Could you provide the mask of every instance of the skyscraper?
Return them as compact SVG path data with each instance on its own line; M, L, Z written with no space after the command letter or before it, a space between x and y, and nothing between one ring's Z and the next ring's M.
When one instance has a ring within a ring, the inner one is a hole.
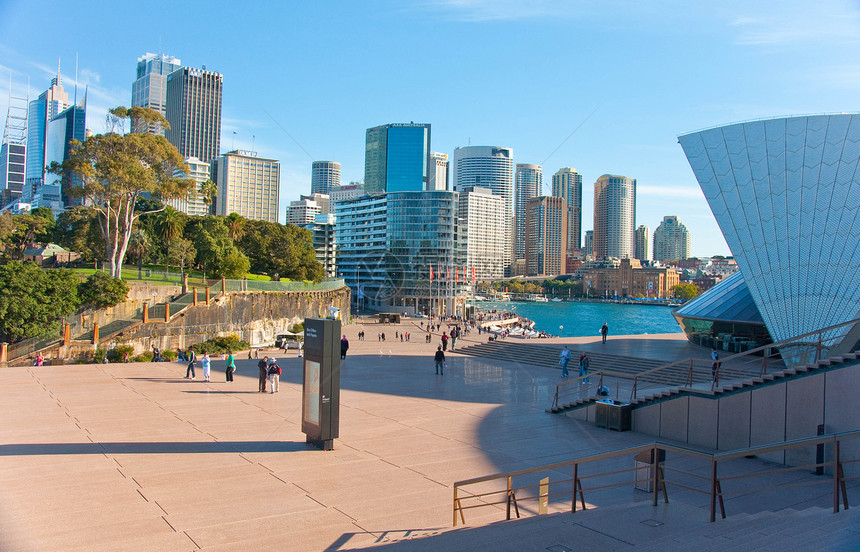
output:
M167 77L173 72L181 68L181 61L175 57L162 54L147 53L143 56L138 58L136 78L132 85L132 106L145 107L153 109L166 117L167 93ZM164 129L157 125L138 124L132 126L131 132L149 132L155 134L165 134Z
M435 152L431 152L431 165L429 173L429 177L428 190L441 191L449 190L448 166L449 164L447 154Z
M530 200L541 195L542 187L542 169L540 165L517 163L515 177L515 222L516 227L515 242L515 259L524 259L526 246L526 208Z
M514 173L513 152L511 148L491 146L467 146L455 148L453 155L452 181L454 191L460 191L469 186L476 186L489 189L494 195L501 196L504 200L506 215L506 222L504 227L509 229L504 233L505 239L505 254L502 260L505 266L510 265L513 256L514 230Z
M579 251L581 246L582 224L582 176L574 168L564 167L552 176L552 195L564 198L568 207L568 234L567 245L569 251Z
M164 133L169 142L175 146L183 157L195 157L204 162L209 162L219 156L220 146L222 91L223 76L216 72L186 67L182 67L167 76L167 98L166 117L171 127Z
M170 199L165 201L166 204L177 210L193 216L204 216L210 213L211 202L216 198L209 198L209 204L203 196L201 187L203 183L210 179L210 164L201 161L195 158L186 158L185 162L189 169L183 176L192 180L196 183L195 188L195 193L189 194L186 198Z
M593 255L596 259L617 258L629 258L633 256L634 236L636 209L636 180L622 176L605 174L601 176L594 185L594 222Z
M680 261L689 258L690 240L690 236L688 231L684 225L680 222L677 216L664 216L663 220L654 233L654 246L653 250L654 260L659 261Z
M86 139L86 93L78 104L66 108L49 121L45 149L45 161L47 165L55 162L59 164L65 161L71 153L71 140L82 142ZM50 206L55 212L59 209L83 204L81 199L70 195L69 188L80 184L78 178L68 174L61 175L51 174L45 177L45 186L61 186L62 205L60 206L46 204L41 206ZM38 185L34 191L34 197L40 194Z
M0 146L0 193L2 193L2 208L10 202L21 197L25 179L28 102L26 98L13 97L10 82L9 103L2 142Z
M394 123L371 128L366 130L365 185L365 192L423 191L428 190L428 170L431 165L430 150L431 128L430 124Z
M41 94L37 99L30 102L28 110L27 139L25 185L23 192L24 199L29 201L36 187L45 183L46 173L46 150L48 127L49 122L58 114L69 106L69 95L63 90L59 66L56 78L52 79L50 88Z
M593 256L593 230L586 230L584 237L583 250L583 254L587 256Z
M641 261L646 261L650 260L649 251L649 229L646 225L641 225L635 230L634 258L638 259Z
M227 215L234 212L246 218L274 222L278 222L279 182L279 161L257 157L257 153L238 150L234 150L219 157L212 162L213 181L217 184L217 215Z
M563 198L548 196L539 196L529 200L526 206L526 238L525 257L528 276L556 275L565 273L567 246L567 205Z
M341 163L332 161L312 161L311 190L311 194L329 194L332 187L340 186L341 170Z
M488 188L474 187L467 187L459 192L459 223L458 238L466 246L466 265L470 271L474 266L476 278L480 281L500 279L506 274L503 262L505 255L505 244L504 233L499 233L499 228L503 228L507 220L506 208L503 197L494 195ZM472 274L467 274L470 280Z

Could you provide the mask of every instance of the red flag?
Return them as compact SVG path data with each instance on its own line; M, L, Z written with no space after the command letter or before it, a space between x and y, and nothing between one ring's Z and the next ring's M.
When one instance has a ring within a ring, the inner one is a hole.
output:
M455 277L455 285L458 285L458 268L456 267L454 267Z
M476 267L473 266L472 271L472 278L473 284L476 280Z
M433 272L432 265L430 265L430 282L432 283L434 275Z
M446 266L446 282L450 282L450 266Z

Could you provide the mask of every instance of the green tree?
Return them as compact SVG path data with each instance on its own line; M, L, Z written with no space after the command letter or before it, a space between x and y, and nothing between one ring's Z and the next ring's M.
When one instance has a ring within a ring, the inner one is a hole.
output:
M246 219L237 213L234 212L227 215L225 222L229 232L230 239L235 242L240 240L244 236Z
M98 221L105 240L106 255L112 276L121 277L121 271L134 223L143 213L135 208L142 195L149 194L160 200L185 197L193 190L194 182L183 176L188 170L184 160L175 147L162 136L145 133L122 134L112 132L93 136L81 143L73 140L70 156L62 165L52 164L50 171L59 174L71 174L79 178L83 185L71 187L69 192L87 200L99 214ZM114 128L123 127L126 120L130 120L133 127L139 124L155 124L168 129L167 120L159 113L147 108L135 107L129 108L119 107L110 111L109 122Z
M248 273L250 266L249 260L244 254L235 249L227 254L220 262L219 271L224 277L232 279L238 279L242 278Z
M688 301L696 297L701 293L699 288L695 284L689 283L681 283L672 287L672 296L677 300L684 302Z
M105 249L103 237L99 229L97 214L93 208L78 206L65 211L58 216L51 241L71 251L78 253L84 260L105 260L104 253Z
M180 268L180 272L184 272L185 268L190 268L196 256L197 252L192 241L185 238L179 238L170 242L168 249L168 262L177 266Z
M7 246L6 253L10 258L19 260L23 258L24 250L30 246L39 243L46 244L53 235L55 223L50 208L38 208L32 213L13 216L14 228L7 240Z
M312 241L312 233L308 230L292 225L282 225L277 223L257 220L246 220L244 227L245 233L238 244L241 251L250 259L251 265L250 269L252 273L273 275L277 274L283 279L320 281L324 276L324 269L317 260Z
M130 237L127 249L127 256L129 260L137 263L140 268L144 260L150 251L151 247L147 232L142 228L139 227L134 229Z
M125 301L129 291L129 287L127 283L122 280L109 275L105 272L97 271L78 286L78 295L82 303L92 306L94 308L104 308L112 306Z
M195 221L188 233L193 238L193 245L197 252L196 259L198 265L217 276L232 277L242 277L248 271L247 267L241 271L241 275L237 276L238 269L245 265L234 253L244 256L229 237L229 230L225 223L225 217L208 216ZM244 261L248 261L247 256Z
M77 292L79 279L74 272L64 269L45 271L33 262L12 261L0 267L0 340L11 342L59 331L60 318L74 312L79 304Z
M214 199L217 193L217 185L211 180L207 180L200 184L200 187L198 193L211 212L211 207Z

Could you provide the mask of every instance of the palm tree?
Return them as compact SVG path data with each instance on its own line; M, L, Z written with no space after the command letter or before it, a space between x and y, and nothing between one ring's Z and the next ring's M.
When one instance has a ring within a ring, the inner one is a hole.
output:
M167 205L157 216L155 227L159 237L162 241L163 249L166 255L167 245L177 238L181 236L184 230L186 219L184 214ZM167 260L165 255L165 277L167 274Z
M214 199L217 193L217 185L211 180L206 180L200 184L200 187L198 193L201 197L202 201L206 204L210 213Z
M134 229L129 239L127 250L127 256L137 260L138 268L138 279L141 279L141 275L142 263L144 256L148 253L150 245L148 241L146 233L142 228L139 227Z
M231 240L235 242L241 239L245 233L244 227L246 219L237 213L233 212L227 216L225 221L229 231L229 236Z

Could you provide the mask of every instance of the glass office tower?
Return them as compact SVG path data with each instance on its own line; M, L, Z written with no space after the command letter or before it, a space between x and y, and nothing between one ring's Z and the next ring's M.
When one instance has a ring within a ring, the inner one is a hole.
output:
M431 129L429 124L394 123L368 129L366 133L365 192L423 191L428 188L428 169L431 165L430 152Z

